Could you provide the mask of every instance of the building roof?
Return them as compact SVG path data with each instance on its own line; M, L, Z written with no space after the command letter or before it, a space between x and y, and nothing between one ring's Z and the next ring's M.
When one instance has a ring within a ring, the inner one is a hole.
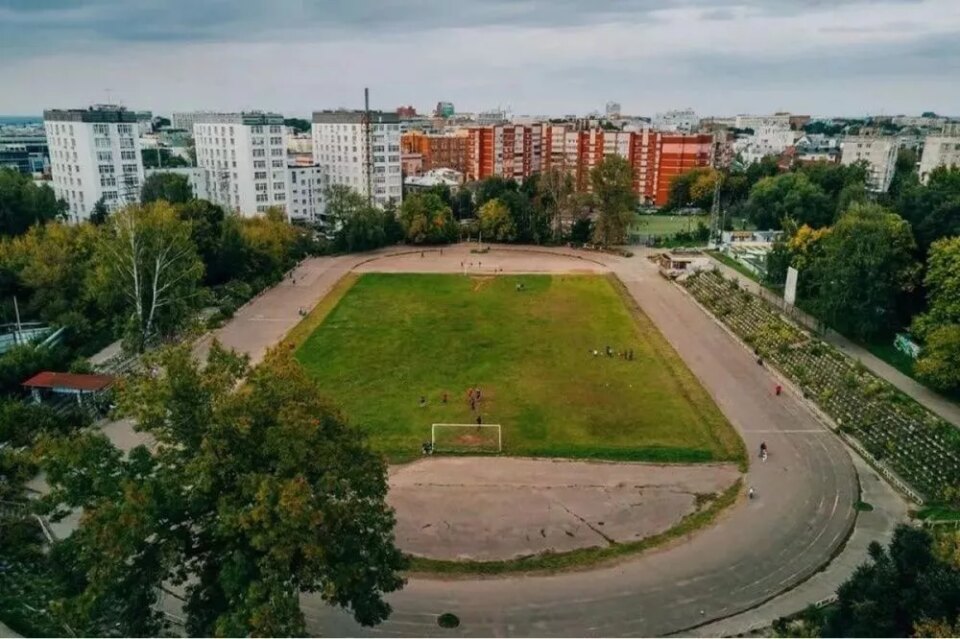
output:
M84 391L92 392L102 390L113 384L114 377L109 375L93 374L79 374L43 371L26 380L22 385L28 388L42 388Z

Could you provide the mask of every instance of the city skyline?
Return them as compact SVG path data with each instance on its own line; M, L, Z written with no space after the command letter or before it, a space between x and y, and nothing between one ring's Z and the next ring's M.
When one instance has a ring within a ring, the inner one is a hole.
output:
M78 6L66 0L54 0L39 8L24 0L6 0L0 4L0 39L6 63L0 70L0 83L11 90L0 92L0 113L30 115L51 107L65 108L109 101L162 113L185 110L275 110L290 116L308 115L314 108L360 107L364 85L372 87L372 106L389 111L404 103L429 111L438 100L451 100L462 112L504 107L518 114L555 115L600 111L609 99L622 103L624 114L649 115L669 109L691 107L703 115L789 111L816 115L915 114L929 110L955 116L960 109L960 85L943 80L960 72L960 15L950 0L913 0L824 2L739 0L706 2L696 0L581 3L497 0L453 5L431 0L386 7L371 2L309 7L298 1L270 3L208 3L96 0Z

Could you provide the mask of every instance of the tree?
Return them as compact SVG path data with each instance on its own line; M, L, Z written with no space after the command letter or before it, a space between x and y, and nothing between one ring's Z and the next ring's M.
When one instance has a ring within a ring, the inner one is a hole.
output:
M66 202L57 199L52 189L48 185L37 186L30 177L10 168L0 168L0 235L20 235L36 224L42 224L65 217L67 210Z
M109 211L106 206L104 198L102 196L95 204L93 209L89 217L90 222L95 225L100 225L104 223L109 215Z
M954 323L940 326L935 326L926 332L922 351L920 356L914 364L914 370L920 379L934 388L945 391L955 391L960 388L960 324Z
M203 272L203 267L190 236L190 225L180 220L174 208L165 202L160 201L145 205L132 205L119 210L110 217L98 246L94 274L96 290L102 299L120 301L128 316L125 328L128 348L140 352L151 341L160 336L170 334L188 323L197 300L198 284Z
M209 284L218 284L233 278L236 263L219 262L223 244L223 229L226 213L222 207L209 201L195 198L175 207L177 215L182 221L189 223L191 238L204 265L205 282Z
M513 242L516 237L516 227L511 217L509 209L498 198L486 202L479 210L480 231L488 241L505 242Z
M903 297L915 288L920 267L914 257L916 246L909 225L902 218L875 204L854 204L835 224L822 244L822 255L812 262L808 275L814 282L812 305L817 315L840 332L864 339L873 338L898 326L900 318L897 312Z
M480 181L475 184L475 195L474 199L477 209L490 200L501 198L505 193L518 190L519 186L516 181L498 176L492 176Z
M457 227L453 217L451 208L435 193L426 192L410 194L402 203L400 209L400 221L403 227L407 241L416 244L433 244L449 242L457 238Z
M675 177L671 183L666 209L671 210L681 209L687 207L695 207L703 209L710 209L712 202L716 181L720 179L719 172L709 166L690 170Z
M394 515L385 502L387 487L385 462L367 446L360 429L349 426L297 364L290 349L273 350L259 367L250 371L244 359L213 344L206 366L199 366L186 345L150 354L145 371L125 384L120 395L120 409L157 440L154 451L140 446L125 457L100 434L85 433L43 444L43 465L53 489L48 502L60 508L83 508L86 516L68 541L74 561L64 567L73 590L58 606L68 624L82 635L160 635L164 619L154 610L158 591L165 583L182 587L188 636L302 636L306 626L299 604L300 592L318 592L327 602L350 609L358 623L373 626L391 613L383 595L401 588L404 558L393 542Z
M926 186L913 182L904 186L897 200L896 207L902 216L909 221L914 230L921 251L926 252L932 243L941 238L960 235L960 167L939 167L929 174Z
M638 200L633 188L633 176L631 166L627 160L619 156L607 156L591 172L590 176L592 188L599 212L594 231L594 240L605 246L624 243L627 230L635 215Z
M550 225L553 230L553 238L555 242L559 242L563 235L564 229L571 224L576 211L575 187L572 175L568 171L555 167L551 167L542 173L537 184L539 200L539 205L546 210Z
M931 535L926 531L901 524L895 531L888 550L873 542L869 548L870 561L857 569L851 577L837 590L838 600L836 607L828 613L821 637L910 637L917 627L932 620L956 620L960 607L960 573L938 559L933 552Z
M830 200L820 187L813 183L802 173L788 173L777 176L761 178L753 187L745 206L745 213L757 227L763 229L781 229L785 218L789 218L800 224L806 224L815 228L829 225L834 218L834 208Z
M927 267L924 283L927 292L928 308L926 313L916 318L913 325L913 331L922 338L933 328L950 324L960 324L960 237L939 239L931 245L927 259Z
M146 204L159 200L163 200L173 204L182 204L191 200L193 196L192 188L187 177L179 174L167 172L153 173L145 179L141 192L141 203Z
M297 133L307 133L311 131L312 125L310 121L300 118L284 118L284 125L293 129Z
M393 212L382 211L368 204L364 197L347 185L332 185L326 189L325 198L327 205L326 211L334 219L335 243L340 250L351 251L368 250L382 246L397 239L393 227L397 224Z
M192 166L192 163L180 156L172 153L170 149L156 147L152 149L141 149L141 156L144 168L179 168Z
M908 147L903 147L898 150L895 166L894 175L887 193L890 202L896 202L902 193L919 185L919 177L917 173L917 167L919 160L918 154L916 150Z

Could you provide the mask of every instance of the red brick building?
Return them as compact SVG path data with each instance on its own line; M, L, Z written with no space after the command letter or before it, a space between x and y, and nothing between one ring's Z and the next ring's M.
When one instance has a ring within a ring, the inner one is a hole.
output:
M420 155L420 171L416 175L436 168L449 168L465 174L467 170L468 146L468 136L464 133L439 135L429 134L417 131L404 133L401 137L401 151L404 156Z
M713 136L709 134L684 134L661 132L648 129L630 132L595 129L578 130L573 125L499 125L488 127L475 127L468 129L466 179L475 180L496 176L522 180L534 173L557 166L573 175L577 191L590 191L590 171L606 157L616 155L626 158L632 167L634 189L641 201L660 206L667 202L670 185L674 177L691 169L710 165L713 151Z

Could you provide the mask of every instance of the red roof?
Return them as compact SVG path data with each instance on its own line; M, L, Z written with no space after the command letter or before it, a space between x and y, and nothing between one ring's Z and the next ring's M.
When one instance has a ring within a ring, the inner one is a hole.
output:
M23 386L33 388L65 389L83 391L99 391L111 385L114 380L114 376L97 374L78 374L44 371L23 382Z

